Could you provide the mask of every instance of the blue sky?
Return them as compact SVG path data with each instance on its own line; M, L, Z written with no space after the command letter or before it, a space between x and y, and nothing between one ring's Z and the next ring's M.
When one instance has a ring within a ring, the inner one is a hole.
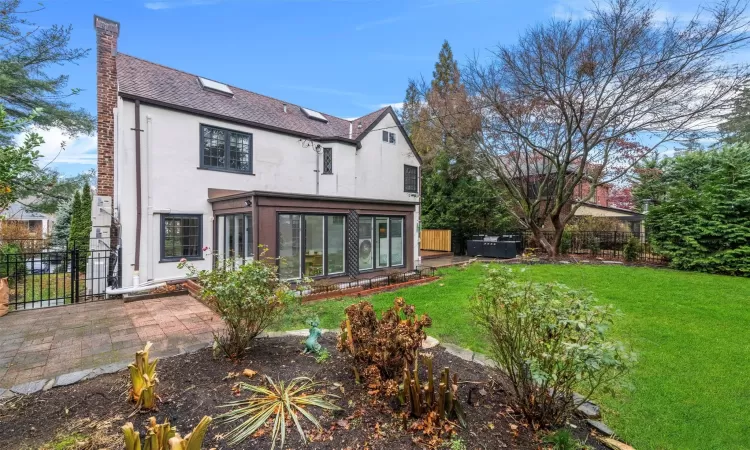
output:
M90 56L79 64L56 69L70 74L70 86L84 89L73 101L93 114L96 108L95 33L93 27L94 13L121 23L119 51L341 117L358 117L382 106L402 102L408 78L429 77L443 40L449 41L459 62L464 62L475 53L485 57L498 43L512 43L528 26L554 17L581 17L590 3L584 0L301 0L46 0L46 9L33 17L40 25L71 24L74 28L72 45L92 49ZM87 136L69 139L56 129L42 133L47 142L42 150L48 160L58 153L62 141L67 141L65 149L52 165L64 173L71 174L95 167L96 138ZM660 14L682 16L695 12L697 1L657 2Z

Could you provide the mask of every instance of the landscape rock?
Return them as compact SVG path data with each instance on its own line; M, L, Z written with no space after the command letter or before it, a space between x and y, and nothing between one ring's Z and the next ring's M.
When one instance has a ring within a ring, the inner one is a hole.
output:
M435 338L430 336L426 336L428 337L423 341L421 348L424 349L430 349L435 347L439 345L439 341Z
M55 386L66 386L77 382L83 379L92 372L92 369L88 369L84 370L78 371L59 376L56 380Z
M608 427L603 423L599 421L588 419L587 422L590 426L600 433L607 436L612 436L614 435L614 431Z
M12 393L9 389L1 388L0 389L0 401L5 399L10 398L14 396L13 391Z
M287 336L287 332L273 331L270 331L262 333L257 337L270 338L278 338Z
M83 379L87 380L92 379L101 375L114 373L127 368L130 363L126 361L124 362L119 362L108 364L94 369Z
M621 265L624 263L620 261L616 261L602 260L604 261L600 261L604 264L617 264Z
M298 330L292 330L284 332L282 333L288 336L292 336L307 337L309 334L309 330L305 329L302 329ZM273 333L272 331L268 334Z
M49 380L44 379L38 380L19 384L10 388L11 391L17 394L23 395L27 395L35 393L41 391L47 382Z
M55 386L55 379L53 378L47 381L47 382L42 389L42 391L47 391L53 387Z
M472 361L473 357L473 352L467 349L451 344L443 343L442 345L445 349L446 352L467 361Z
M590 419L599 419L601 416L600 408L596 405L590 402L584 402L577 407L577 411L579 415L585 418Z
M496 362L490 358L482 354L476 353L475 352L473 359L473 361L483 366L494 368L497 368L498 366Z

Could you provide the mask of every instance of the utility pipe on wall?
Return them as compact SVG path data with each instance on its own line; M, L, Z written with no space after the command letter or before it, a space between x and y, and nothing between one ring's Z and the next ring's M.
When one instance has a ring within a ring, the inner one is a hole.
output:
M155 252L153 247L154 243L153 208L152 183L152 134L153 124L151 115L146 115L146 159L145 163L146 171L147 218L146 235L147 254L146 267L146 280L154 280L154 257L157 253Z
M140 267L140 247L141 229L142 215L141 192L141 153L140 132L142 131L140 127L140 101L135 99L135 128L131 129L135 131L135 141L136 197L136 225L135 248L134 273L134 285L138 284L135 280L137 279Z

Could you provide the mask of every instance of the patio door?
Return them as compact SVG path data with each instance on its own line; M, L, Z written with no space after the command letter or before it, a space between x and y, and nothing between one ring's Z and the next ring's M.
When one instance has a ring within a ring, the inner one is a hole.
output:
M252 226L252 216L249 214L235 214L231 215L223 215L217 216L216 223L216 256L219 261L223 261L227 259L231 259L240 264L253 257Z

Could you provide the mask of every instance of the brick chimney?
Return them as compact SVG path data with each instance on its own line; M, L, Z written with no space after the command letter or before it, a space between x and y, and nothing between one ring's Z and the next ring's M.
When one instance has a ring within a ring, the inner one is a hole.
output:
M114 196L114 110L117 106L117 74L116 65L117 43L120 27L120 23L94 15L94 22L97 38L97 173L97 195Z

